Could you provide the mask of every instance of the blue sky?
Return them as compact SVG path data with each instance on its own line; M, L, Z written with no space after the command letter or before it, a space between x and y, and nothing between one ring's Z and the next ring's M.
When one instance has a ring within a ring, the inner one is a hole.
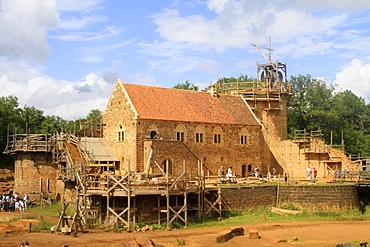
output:
M272 59L287 63L288 76L306 75L327 80L328 84L336 83L339 90L351 90L369 102L370 96L370 1L364 0L238 0L160 0L156 1L134 0L0 0L0 96L17 96L21 105L35 106L47 115L56 115L71 120L86 116L92 108L104 110L117 79L130 83L170 87L187 80L203 88L222 77L246 75L256 78L256 62L265 63L264 58L251 43L264 47L268 47L268 37L272 42ZM262 49L267 57L269 51Z

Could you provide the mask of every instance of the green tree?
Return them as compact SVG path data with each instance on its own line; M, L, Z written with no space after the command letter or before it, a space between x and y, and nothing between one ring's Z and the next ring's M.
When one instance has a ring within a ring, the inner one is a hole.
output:
M33 106L29 106L25 105L20 111L20 116L22 123L24 127L22 129L24 133L33 133L37 134L42 133L42 129L41 127L43 122L45 118L43 114L43 111L37 109ZM28 130L24 129L27 125Z
M102 113L101 111L97 109L93 109L92 111L91 109L87 117L87 121L89 121L93 123L97 123L96 124L101 122L102 120Z
M332 106L336 111L343 124L341 125L345 128L352 128L358 130L365 131L368 125L368 116L367 118L368 110L365 100L362 98L357 96L352 92L348 90L336 94L333 98L333 102ZM345 124L345 126L342 125Z
M336 129L340 126L338 117L336 111L332 107L333 93L336 87L327 85L326 81L322 80L312 79L310 75L303 76L302 74L297 77L291 77L291 81L293 90L293 96L289 102L288 113L288 124L289 136L293 138L294 130L298 129L300 130L305 129L308 131L321 129L326 140L329 141L331 132L333 128Z
M339 127L337 127L337 132L343 131L344 135L345 145L347 154L360 154L365 155L370 152L368 151L370 147L366 145L368 141L365 140L368 136L368 128L370 121L369 108L363 98L357 96L352 92L348 90L341 92L337 93L333 98L332 107L335 111L339 120ZM337 140L339 137L339 132L336 138Z
M65 127L68 123L68 121L58 116L51 116L47 115L49 116L45 116L40 128L41 129L41 133L46 133L51 134L58 133L62 131L63 131L67 132L65 128Z
M0 97L0 151L1 149L0 156L0 165L7 165L12 164L12 158L2 153L6 149L7 141L7 137L8 131L12 131L15 128L19 128L21 120L20 119L20 110L18 100L18 98L13 96L6 97Z
M335 93L335 86L331 85L327 85L326 81L313 79L308 75L304 76L300 75L296 77L291 76L291 80L293 91L293 96L288 105L288 133L290 138L293 138L294 130L298 129L300 130L305 129L308 131L321 129L327 143L331 142L331 135L333 132L333 144L341 144L342 132L344 135L345 146L347 154L356 154L369 155L370 146L367 140L370 135L370 106L366 104L364 99L355 95L354 93L348 90L339 93Z
M172 88L180 89L189 90L199 91L199 87L193 84L190 84L189 80L185 80L187 81L185 83L181 83L177 84Z
M294 130L298 129L299 130L306 129L308 125L309 119L309 103L306 98L307 92L307 88L309 84L312 80L310 75L302 76L304 75L300 75L296 77L292 76L290 80L292 87L293 96L288 103L288 107L287 111L288 117L288 132L290 137L292 138L294 134Z

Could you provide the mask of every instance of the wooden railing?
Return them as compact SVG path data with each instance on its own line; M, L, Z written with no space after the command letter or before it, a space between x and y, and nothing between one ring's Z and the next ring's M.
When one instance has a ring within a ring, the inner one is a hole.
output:
M55 142L50 135L46 134L14 134L8 136L8 140L5 152L6 153L14 152L19 151L29 151L33 152L38 151L50 152L55 145Z

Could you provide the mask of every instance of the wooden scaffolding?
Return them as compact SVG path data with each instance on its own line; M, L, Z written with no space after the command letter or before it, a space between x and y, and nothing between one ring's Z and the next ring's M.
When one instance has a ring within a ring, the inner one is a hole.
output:
M181 174L170 174L168 160L164 169L157 163L152 155L149 157L152 162L148 162L147 167L143 173L132 173L128 162L127 174L116 174L113 163L108 162L102 163L93 162L90 156L80 146L78 149L84 159L84 163L80 164L74 163L66 145L59 145L59 153L63 154L64 158L60 158L60 178L67 183L73 183L77 193L76 201L72 203L75 211L74 221L73 225L77 227L81 223L88 226L93 224L97 221L100 225L105 218L105 225L106 229L112 229L115 227L123 227L129 230L136 225L137 217L137 197L154 196L157 198L157 206L152 209L157 212L157 224L163 223L163 215L165 216L167 229L171 229L171 224L176 221L180 222L186 227L188 223L188 214L189 210L196 210L199 220L212 212L216 212L218 218L222 218L221 201L221 190L213 186L206 188L202 161L198 161L198 166L195 172L187 169L186 161L183 161ZM150 173L149 165L157 167L161 173ZM197 198L196 203L190 205L188 199L190 195ZM61 226L68 223L64 220L66 216L61 212L60 218ZM207 198L205 193L213 195ZM204 209L206 205L210 207L206 210Z

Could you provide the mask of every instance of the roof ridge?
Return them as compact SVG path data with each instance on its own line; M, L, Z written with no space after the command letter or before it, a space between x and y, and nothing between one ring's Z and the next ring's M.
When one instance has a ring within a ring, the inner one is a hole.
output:
M188 92L199 93L210 94L210 92L206 91L199 91L184 89L174 88L155 85L147 85L131 83L126 82L122 82L123 85L129 85L141 87L155 88L160 89L177 90L185 91ZM229 96L234 97L239 95L234 95L223 93L217 93L220 95L225 96Z

